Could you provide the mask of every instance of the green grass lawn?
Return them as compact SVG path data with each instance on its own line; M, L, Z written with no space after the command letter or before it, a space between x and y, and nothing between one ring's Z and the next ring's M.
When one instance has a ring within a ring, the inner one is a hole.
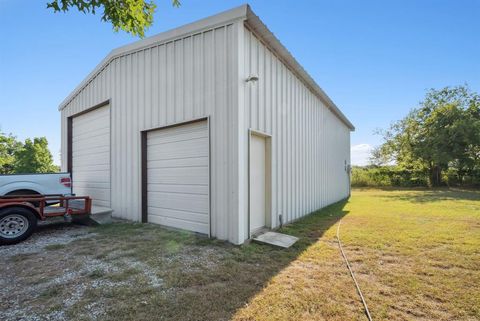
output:
M341 210L347 213L342 220L340 235L374 320L480 320L480 192L464 190L386 190L365 189L353 191L351 199L344 205L339 204L308 218L307 222L332 213L338 218ZM311 245L294 261L279 274L275 276L265 288L251 300L248 306L237 312L238 319L259 320L332 319L337 320L366 319L356 312L362 308L356 294L350 290L354 284L344 279L345 269L337 264L340 260L335 242L336 226L330 226L318 241ZM293 225L284 231L303 236L304 232L301 226ZM319 269L328 275L319 278L311 269ZM266 307L274 313L267 316L261 313ZM344 296L345 291L349 293L350 302ZM358 310L353 311L351 306L356 306ZM309 285L297 287L299 283ZM338 279L331 276L337 273Z
M189 233L168 230L152 225L122 223L88 228L87 235L66 245L54 244L34 253L16 254L0 262L1 276L9 279L0 289L0 310L11 319L26 316L79 320L366 320L359 297L340 253L335 236L338 222L342 220L340 237L368 304L374 320L480 320L480 192L469 190L389 190L361 189L353 190L351 199L333 205L284 228L284 232L300 237L300 241L287 251L253 243L239 247L199 237Z

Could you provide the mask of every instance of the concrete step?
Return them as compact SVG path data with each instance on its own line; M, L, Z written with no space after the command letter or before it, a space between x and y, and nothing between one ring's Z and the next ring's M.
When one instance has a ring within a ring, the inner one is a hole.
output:
M92 209L91 213L90 218L94 223L99 224L107 224L112 223L112 217L111 217L113 210L110 208L100 206L92 205Z

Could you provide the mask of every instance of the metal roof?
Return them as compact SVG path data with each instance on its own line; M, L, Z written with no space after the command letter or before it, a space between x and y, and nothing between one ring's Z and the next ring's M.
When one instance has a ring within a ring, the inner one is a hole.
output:
M70 95L66 97L59 107L59 111L66 107L70 101L112 61L117 58L122 56L167 42L196 33L202 30L211 29L224 24L240 20L243 20L245 24L261 41L265 43L282 62L289 67L320 100L352 131L355 129L353 125L335 104L304 69L251 9L249 5L245 4L236 8L215 15L156 35L118 48L111 51L96 67L74 90Z

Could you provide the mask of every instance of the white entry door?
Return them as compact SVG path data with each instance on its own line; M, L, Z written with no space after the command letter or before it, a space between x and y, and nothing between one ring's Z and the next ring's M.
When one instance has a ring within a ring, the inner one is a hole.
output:
M147 133L147 178L148 222L189 230L209 235L209 137L208 124L206 120L173 127L151 131Z
M90 196L93 200L93 204L99 206L110 207L110 107L107 105L81 115L74 117L72 121L72 173L73 193L79 196Z
M263 137L255 135L251 135L250 140L250 232L253 233L266 226L266 139Z

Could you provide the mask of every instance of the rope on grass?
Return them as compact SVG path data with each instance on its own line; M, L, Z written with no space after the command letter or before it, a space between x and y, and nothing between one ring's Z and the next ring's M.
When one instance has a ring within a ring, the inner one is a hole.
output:
M351 276L354 281L357 291L360 297L364 307L366 315L369 321L373 321L371 316L366 302L359 285L356 279L352 269L343 249L339 234L341 224L341 220L337 227L337 233L336 235L341 253L350 273Z

